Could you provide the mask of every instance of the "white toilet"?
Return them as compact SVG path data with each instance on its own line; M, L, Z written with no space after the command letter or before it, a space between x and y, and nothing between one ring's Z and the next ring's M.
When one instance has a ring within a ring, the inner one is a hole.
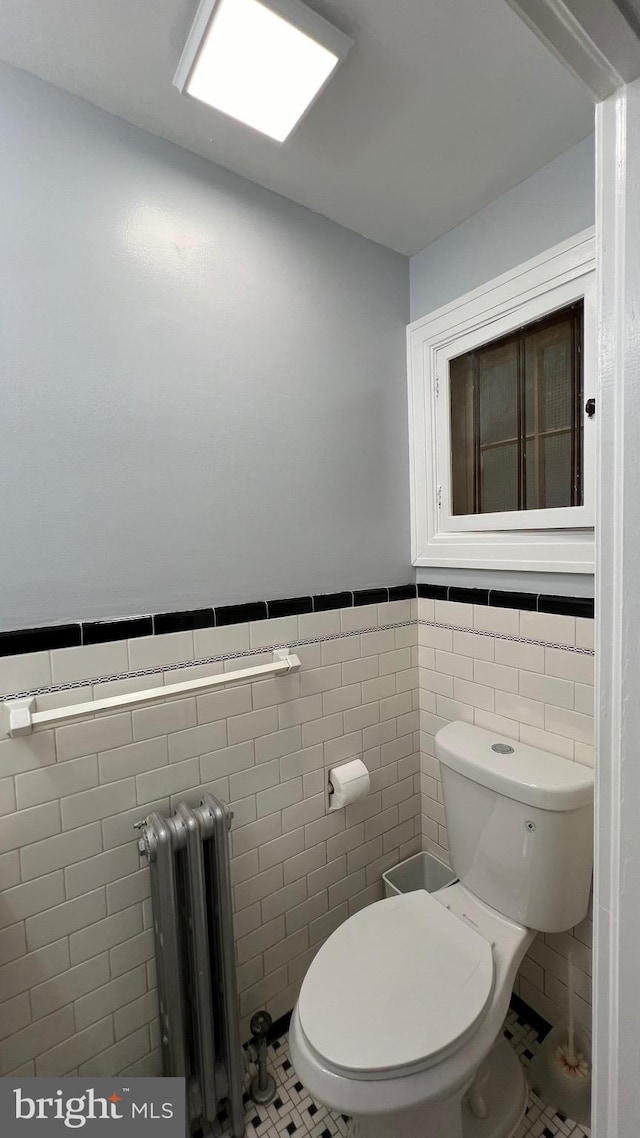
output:
M352 1118L350 1133L368 1138L507 1138L516 1130L526 1106L527 1090L522 1066L501 1033L518 967L537 931L560 932L580 922L587 913L592 865L593 773L589 768L461 722L446 725L436 736L436 752L440 759L452 865L460 880L432 895L421 890L377 902L348 919L326 941L308 969L291 1022L290 1045L295 1070L313 1098Z

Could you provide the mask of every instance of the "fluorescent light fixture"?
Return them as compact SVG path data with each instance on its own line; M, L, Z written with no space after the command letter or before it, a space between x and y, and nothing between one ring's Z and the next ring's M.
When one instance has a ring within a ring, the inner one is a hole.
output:
M350 39L298 0L202 0L174 78L174 85L181 91L281 142L286 139L323 88L338 65L346 56L352 43Z

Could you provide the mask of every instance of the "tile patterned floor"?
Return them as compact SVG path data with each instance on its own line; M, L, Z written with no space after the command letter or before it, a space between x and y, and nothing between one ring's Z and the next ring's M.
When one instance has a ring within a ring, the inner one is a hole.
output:
M347 1135L347 1118L314 1103L297 1077L290 1059L287 1036L285 1035L269 1047L269 1067L276 1079L278 1090L276 1098L270 1105L258 1107L247 1098L246 1105L246 1138L328 1138ZM526 1116L513 1138L590 1138L590 1131L556 1112L531 1091ZM536 1030L510 1010L504 1027L505 1035L514 1047L525 1067L530 1063L541 1040ZM219 1123L212 1132L214 1138L230 1138L231 1131L225 1128L226 1119L221 1115Z
M587 1127L579 1125L543 1102L534 1092L530 1090L528 1106L524 1119L513 1138L572 1138L590 1138L590 1131ZM526 1070L543 1038L514 1011L510 1011L504 1024L504 1034L513 1045Z

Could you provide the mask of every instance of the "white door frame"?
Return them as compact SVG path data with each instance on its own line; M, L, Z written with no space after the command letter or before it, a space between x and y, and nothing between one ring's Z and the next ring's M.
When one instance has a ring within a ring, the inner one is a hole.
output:
M640 37L613 0L507 0L542 40L586 84L596 101L596 253L598 288L598 371L597 414L599 429L596 541L596 799L594 859L594 1037L593 1138L637 1138L640 1134L640 777L640 78Z
M599 376L598 411L600 427L596 579L597 753L595 863L594 1081L593 1138L636 1138L640 1132L640 841L640 79L599 104L596 113L597 153L597 270L599 278Z

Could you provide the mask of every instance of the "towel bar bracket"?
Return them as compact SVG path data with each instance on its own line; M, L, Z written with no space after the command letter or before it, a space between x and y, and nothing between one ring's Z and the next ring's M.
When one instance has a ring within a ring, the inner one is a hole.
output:
M31 734L33 729L32 716L35 710L36 702L34 697L4 702L8 712L8 725L7 732L10 737L19 737Z

